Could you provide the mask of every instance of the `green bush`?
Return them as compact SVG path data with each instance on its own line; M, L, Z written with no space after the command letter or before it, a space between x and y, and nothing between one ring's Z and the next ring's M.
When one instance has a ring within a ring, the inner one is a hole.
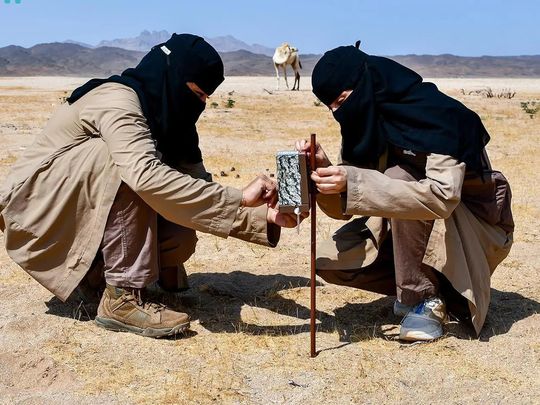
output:
M528 101L526 102L521 102L521 107L524 112L529 115L531 119L533 119L535 115L540 109L540 102L532 101Z

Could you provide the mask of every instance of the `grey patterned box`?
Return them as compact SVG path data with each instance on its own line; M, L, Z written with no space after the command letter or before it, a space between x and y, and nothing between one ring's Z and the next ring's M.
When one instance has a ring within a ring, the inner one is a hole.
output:
M277 169L278 193L278 199L279 211L285 213L293 213L296 207L300 208L300 212L309 212L308 168L307 163L306 154L295 151L285 151L277 153L276 157Z

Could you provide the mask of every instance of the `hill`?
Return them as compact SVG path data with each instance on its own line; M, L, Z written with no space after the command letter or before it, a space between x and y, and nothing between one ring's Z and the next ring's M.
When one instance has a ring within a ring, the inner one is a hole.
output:
M103 47L93 49L70 43L49 43L36 45L30 48L25 48L13 45L8 47L0 48L0 76L77 76L108 75L120 72L126 68L136 65L145 53L117 48Z
M0 76L105 76L118 73L129 67L135 66L145 54L144 52L106 46L91 48L73 43L46 43L27 48L13 45L0 48ZM390 57L426 77L540 77L540 55L524 56L503 56L462 57L451 55L406 55ZM275 74L271 57L245 50L236 50L229 52L220 52L225 65L225 74L229 76L266 76ZM301 58L303 66L303 75L310 75L312 70L320 55L304 54Z
M106 46L123 48L124 49L145 52L149 51L154 45L167 41L172 36L167 30L157 31L152 31L144 30L137 37L120 38L112 40L102 40L96 47ZM260 44L249 44L236 38L231 35L211 37L204 37L214 48L220 52L231 52L241 50L246 50L250 52L270 56L274 54L274 49ZM84 46L89 46L86 44L79 43ZM75 43L75 41L69 41Z

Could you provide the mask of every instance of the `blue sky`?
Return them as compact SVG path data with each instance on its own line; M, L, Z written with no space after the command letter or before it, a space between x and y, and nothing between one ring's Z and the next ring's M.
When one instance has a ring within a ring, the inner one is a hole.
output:
M200 0L196 1L170 0L21 0L19 5L13 0L0 0L0 47L12 44L28 46L43 42L61 41L68 39L94 44L103 39L134 36L144 29L174 32L190 32L210 37L230 34L248 43L258 43L273 47L287 40L305 53L319 53L339 45L352 43L361 38L364 50L373 54L392 55L413 53L420 54L434 54L449 53L466 56L540 54L540 1L486 0L387 0L324 0L276 0L272 1L252 0Z

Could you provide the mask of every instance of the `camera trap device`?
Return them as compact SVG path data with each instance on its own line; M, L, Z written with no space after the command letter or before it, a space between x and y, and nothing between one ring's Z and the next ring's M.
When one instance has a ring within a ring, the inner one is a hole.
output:
M307 158L305 153L294 151L283 151L276 154L278 192L278 201L279 211L283 213L293 213L297 215L301 213L309 212L310 206L308 168Z
M294 213L297 217L297 230L299 234L300 214L310 212L311 221L310 228L311 244L310 271L310 357L317 357L316 342L316 225L316 189L309 175L311 170L316 170L316 164L315 156L316 150L316 134L312 133L309 154L309 165L306 153L294 151L278 152L276 155L278 190L278 204L280 213Z

